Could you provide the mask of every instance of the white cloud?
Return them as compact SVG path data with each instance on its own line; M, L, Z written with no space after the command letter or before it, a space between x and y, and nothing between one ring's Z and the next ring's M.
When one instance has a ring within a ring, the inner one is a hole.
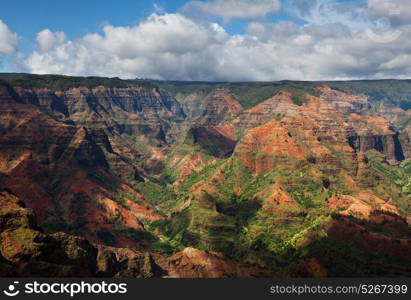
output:
M154 14L134 27L121 27L105 26L102 34L90 34L76 40L55 43L56 33L49 32L38 35L46 38L38 39L40 50L33 52L25 62L28 69L34 73L58 73L82 75L120 76L130 78L138 77L163 78L176 78L181 79L211 77L213 72L206 66L212 66L215 58L211 48L216 45L223 44L228 37L224 29L215 23L202 25L196 24L191 20L178 14L167 14L161 16Z
M16 52L18 47L18 39L17 34L11 32L6 24L1 20L0 21L0 54L11 54Z
M155 79L237 81L244 80L323 80L373 78L403 78L411 76L411 25L397 25L402 34L388 43L379 42L375 38L380 32L375 31L375 36L371 36L365 25L355 26L353 21L347 24L343 20L348 19L354 20L360 16L364 24L373 20L366 20L363 13L345 15L347 7L338 10L346 16L339 18L337 22L317 22L311 21L304 25L299 25L289 22L279 22L275 23L255 22L249 23L244 34L230 36L219 24L206 22L199 23L181 14L152 15L135 26L123 27L105 26L102 34L90 34L75 40L65 40L63 34L44 31L38 38L39 50L32 53L25 62L26 67L33 73L56 73L74 75L118 76L124 78L151 78ZM312 16L318 12L306 12L307 21ZM364 4L361 9L368 9Z
M43 30L37 34L37 41L42 51L48 51L54 47L55 47L62 44L66 41L66 36L64 32L53 32L48 29L44 29L46 30Z
M233 19L254 19L264 17L271 13L275 13L280 10L281 4L279 0L261 0L257 1L253 0L212 0L212 2L194 1L189 2L182 7L181 11L185 14L193 16L197 18L200 17L219 17L223 19L227 22Z

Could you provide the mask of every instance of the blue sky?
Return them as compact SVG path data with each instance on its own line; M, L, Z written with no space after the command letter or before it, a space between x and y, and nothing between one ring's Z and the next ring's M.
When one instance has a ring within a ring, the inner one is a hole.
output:
M0 71L110 76L187 80L254 80L299 79L303 80L377 78L390 77L401 78L410 77L410 68L403 66L411 61L411 52L409 40L411 8L408 0L226 0L190 1L186 0L152 1L119 0L115 1L78 0L64 1L38 0L3 1L0 13ZM394 15L389 12L391 6L402 13Z
M0 17L13 31L18 32L21 39L21 47L25 50L29 50L35 46L36 42L36 34L42 30L47 28L53 31L64 31L70 39L77 38L89 33L100 31L103 24L107 22L113 25L120 26L134 25L138 19L146 17L155 11L152 1L137 1L133 0L117 1L80 0L62 1L38 0L34 1L30 0L21 0L19 1L3 1L0 13ZM179 7L178 2L184 1L168 1L168 5L167 10L174 11Z
M104 24L108 23L114 26L130 26L135 25L138 20L157 12L156 7L168 13L175 13L185 4L190 1L184 0L162 1L140 0L121 0L117 1L109 0L65 0L61 1L45 0L11 0L2 2L2 8L0 12L0 17L13 31L18 32L21 39L21 48L26 51L32 50L36 44L36 34L42 30L47 28L53 31L64 31L69 39L77 38L89 33L100 32ZM235 20L225 25L225 29L232 34L243 33L246 21L240 20ZM267 19L273 21L291 19L283 10L280 14L270 14Z

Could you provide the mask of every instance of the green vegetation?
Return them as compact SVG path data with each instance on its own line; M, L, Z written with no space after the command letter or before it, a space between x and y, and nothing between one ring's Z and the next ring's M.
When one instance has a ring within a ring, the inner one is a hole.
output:
M162 235L168 239L171 245L178 248L189 246L216 251L222 251L232 258L239 261L252 260L249 254L250 249L258 250L260 263L264 262L265 267L276 268L276 263L272 260L273 256L287 261L287 255L308 235L315 231L325 218L321 214L326 199L329 195L324 189L321 182L310 181L307 168L297 172L293 167L288 172L281 169L275 169L257 176L253 177L245 166L235 159L229 159L210 166L197 173L192 174L187 180L179 186L180 192L177 197L184 198L190 187L199 182L207 182L218 167L223 167L221 180L214 182L217 192L211 195L204 191L192 200L191 205L184 211L174 215L170 220L157 221L150 224L151 231L155 228L161 231ZM286 218L273 216L262 211L263 199L254 198L256 194L267 189L278 181L282 182L291 196L296 197L301 208L293 210L286 210L289 214ZM241 186L241 193L237 195L232 192L235 186Z
M44 75L5 73L0 73L0 84L6 84L26 88L48 88L54 90L65 90L70 88L83 87L93 88L100 85L110 88L121 88L133 86L142 86L152 88L160 87L170 92L175 95L179 94L184 96L194 92L206 94L210 93L215 87L225 87L239 97L239 101L246 109L254 106L271 97L281 91L287 91L301 94L308 93L312 95L319 95L319 91L315 88L321 85L326 84L335 89L341 90L348 93L363 94L369 96L371 100L376 101L384 100L389 103L399 106L406 110L411 108L411 80L375 80L316 82L292 81L256 82L237 82L233 83L221 82L195 82L173 81L161 81L137 79L133 80L122 80L118 78L92 77L79 77L56 75ZM297 96L294 100L296 104L303 103L302 98Z
M214 171L226 161L224 160L219 160L219 161L213 164L207 166L201 170L202 171L192 173L189 177L189 178L179 185L179 190L181 194L185 194L189 189L189 188L200 181L208 179L213 172Z
M164 219L156 221L150 223L147 227L150 231L159 230L163 234L164 238L167 238L170 245L174 247L175 250L180 250L184 248L183 243L189 239L186 234L187 232L187 227L189 226L190 220L189 216L185 212L177 215L171 219Z
M313 153L301 159L263 153L252 153L262 168L270 166L268 171L255 174L237 158L244 153L239 152L229 158L218 159L213 150L224 148L206 135L203 147L186 142L164 146L162 154L166 155L166 159L154 159L156 153L143 136L151 132L149 126L141 128L141 135L119 135L115 141L116 149L126 146L133 150L123 157L108 150L98 152L99 144L71 144L53 163L52 150L39 153L41 164L51 165L41 176L52 197L64 195L68 203L66 208L78 219L70 220L74 225L70 226L59 220L49 221L41 225L46 232L64 231L81 235L93 235L108 245L115 245L119 236L136 242L138 250L153 251L168 255L190 246L206 250L221 251L234 260L277 271L294 268L298 261L316 257L329 267L329 275L341 276L354 274L371 276L378 275L378 271L368 271L367 266L376 262L397 268L403 263L400 259L391 259L382 255L374 255L358 249L349 243L334 240L328 236L328 226L333 226L333 221L345 218L369 231L381 233L394 238L402 235L386 234L384 224L366 224L364 214L350 210L348 218L340 215L348 206L331 211L328 201L332 195L358 195L360 191L369 192L397 206L401 213L411 215L411 159L405 160L399 166L389 165L382 154L375 151L366 152L369 161L359 168L357 158L347 151L337 150L334 143L323 140L315 133L309 138L296 128L288 133L298 144L310 150L314 138L330 151L329 159L321 159ZM142 86L163 88L175 95L187 95L196 91L205 95L218 86L224 87L236 95L244 108L250 108L282 91L290 91L295 104L301 106L307 101L306 94L318 95L320 82L290 82L197 83L133 80L113 78L22 75L4 75L0 83L28 88L39 87L62 90L78 86L93 87L100 85L111 87ZM327 83L334 88L350 92L362 92L370 96L372 100L384 100L407 109L411 102L408 94L410 81L360 81ZM105 196L129 210L128 200L136 199L136 191L150 204L163 219L151 222L144 219L144 228L139 230L122 226L122 214L115 208L96 203ZM74 171L83 170L88 181L99 185L90 184L90 191L74 193L72 199L63 193L72 193L70 179ZM103 226L93 234L87 231L89 210L96 207L102 214ZM369 202L375 209L371 216L382 215L396 218L395 214L380 209L379 204ZM195 170L186 178L181 176L188 163ZM398 128L409 126L410 118L405 117L397 123ZM73 167L67 165L73 157L78 164ZM120 185L124 183L133 188L129 192ZM235 135L239 138L243 132L236 127ZM381 90L378 84L395 86ZM278 114L270 117L280 120L285 116ZM84 111L84 120L94 117ZM127 122L128 116L121 116L120 123ZM88 152L98 155L90 161ZM0 185L7 175L0 173ZM24 241L23 232L16 237ZM95 147L86 151L82 148Z
M406 194L407 196L411 198L411 159L407 159L401 163L400 167L403 175L402 174L402 179L399 180L401 181L398 181L399 184L402 188L402 192Z
M332 82L326 82L332 88L338 89L348 93L360 94L364 94L370 97L371 100L377 101L384 100L390 103L401 107L406 110L411 108L411 80L364 80L362 81Z
M411 116L404 116L406 117L399 118L399 120L396 124L396 128L401 131L405 129L405 128L411 124Z
M252 107L273 96L281 91L288 91L293 93L302 94L306 93L319 96L319 92L316 87L326 84L335 89L350 93L368 95L372 101L379 101L383 100L387 102L401 107L406 110L411 108L411 80L364 80L362 81L350 81L318 82L287 81L267 82L238 82L234 83L180 82L156 82L162 87L174 93L180 92L187 94L200 91L206 94L217 86L225 87L239 97L239 102L247 109ZM303 102L301 97L295 97L295 101L297 105Z
M143 195L146 200L155 205L160 204L169 200L174 200L176 199L176 195L172 186L168 185L162 185L152 182L148 181L146 182L142 182L135 184L135 186L139 192Z
M294 92L291 98L294 103L299 106L302 106L307 100L304 93L302 92Z
M360 173L360 182L364 181L369 182L372 189L375 195L379 195L383 198L388 194L389 194L393 202L403 214L411 214L410 192L411 164L411 159L403 161L399 167L390 165L381 159L380 155L373 151L371 151L366 154L369 159L369 167L361 172Z
M207 94L217 87L221 87L226 88L234 94L238 96L239 101L243 107L247 109L252 107L277 94L281 91L287 91L300 94L309 93L313 95L320 95L316 88L320 83L309 82L289 81L267 82L238 82L234 83L212 82L176 82L170 81L162 82L155 82L161 87L169 91L175 95L179 94L186 95L196 92ZM298 98L302 101L302 96Z
M277 94L281 91L286 91L300 95L307 93L314 95L319 95L319 91L315 89L319 84L311 82L293 81L279 81L277 82L256 82L230 83L226 85L231 91L239 97L239 102L247 109L252 107ZM303 100L300 96L298 101Z
M138 242L148 242L151 250L167 255L171 255L175 249L169 243L160 241L160 239L148 231L143 230L139 230L132 228L126 227L119 225L114 225L113 232L118 235L123 236L131 240Z
M195 82L175 81L152 81L160 87L170 92L175 95L180 94L178 95L186 96L192 93L198 93L207 94L211 92L214 88L222 84L217 82Z
M332 152L344 166L340 167L322 163L317 163L314 157L304 162L291 160L286 163L279 156L278 161L279 167L253 177L244 165L234 158L222 160L193 174L178 187L177 198L183 201L192 186L201 182L211 182L216 191L212 195L204 191L191 200L191 205L183 211L173 215L172 219L157 221L150 225L150 230L157 229L176 250L189 246L201 249L224 252L228 257L241 262L246 262L278 272L284 269L284 264L292 269L294 263L301 259L306 259L321 252L320 245L329 245L330 251L323 249L325 262L328 267L331 252L345 260L372 261L376 256L347 244L330 239L327 234L325 228L332 220L332 216L339 217L338 212L328 212L327 200L335 192L347 195L355 193L353 189L348 187L343 172L350 172L353 167L345 153L332 149ZM403 162L400 168L379 162L370 152L369 170L359 174L359 181L371 182L375 189L374 193L378 195L379 181L375 181L375 177L383 178L381 185L390 186L390 182L396 182L397 189L391 190L395 204L405 211L409 211L408 200L399 194L402 187L406 190L408 185L404 182L411 170L411 160ZM280 183L286 193L297 202L297 208L281 207L283 214L273 214L264 210L264 199L257 195L269 195L275 183ZM377 274L354 267L345 274L365 274L373 277ZM370 224L366 227L371 231L379 231L385 234L383 225ZM400 265L400 260L388 261L380 256L379 260L382 265ZM212 176L219 167L220 180L213 181ZM332 267L329 272L339 276L340 267ZM352 217L354 221L363 219L363 216L354 213ZM312 176L311 171L314 166L319 176ZM234 193L235 187L242 187L239 194Z
M152 88L157 87L154 83L144 80L122 80L118 78L92 77L79 77L59 75L45 75L23 74L16 74L13 76L4 76L4 74L0 74L0 79L0 84L7 84L14 87L31 88L48 88L52 90L64 90L81 87L93 88L99 86L104 86L108 88L124 88L132 86L142 86Z

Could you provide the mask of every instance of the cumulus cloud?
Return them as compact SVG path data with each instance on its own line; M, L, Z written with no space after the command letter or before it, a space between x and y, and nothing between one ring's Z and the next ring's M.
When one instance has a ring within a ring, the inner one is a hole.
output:
M38 39L40 50L32 53L26 62L27 69L35 73L54 73L98 75L105 76L118 76L132 78L138 76L162 79L169 78L187 79L191 77L199 79L205 76L212 76L212 72L207 66L212 66L215 58L212 52L213 46L223 44L228 37L224 29L215 23L200 25L187 18L177 14L166 14L161 16L153 14L147 19L132 27L114 27L109 25L104 27L103 34L90 34L73 41L56 40L57 33L43 32Z
M262 0L258 1L252 0L214 0L210 2L196 1L189 2L182 7L181 11L185 14L198 18L205 17L217 17L222 18L226 23L233 19L255 19L264 17L271 13L275 13L280 10L281 4L279 0Z
M325 26L313 24L301 26L286 22L268 25L254 22L247 27L250 35L257 37L260 45L265 45L266 49L267 65L272 67L273 78L280 79L323 80L335 80L369 78L387 78L394 77L399 78L410 77L411 31L410 27L403 28L402 37L390 43L378 43L371 38L366 30L362 30L354 32L340 24L333 26ZM260 77L268 79L270 72L266 72ZM259 50L261 55L263 50Z
M11 32L6 24L1 20L0 21L0 54L11 54L17 51L18 41L18 39L17 34Z
M40 31L37 35L37 41L42 51L48 51L54 47L55 47L62 44L66 41L66 36L64 32L53 32L48 29L47 29Z
M299 1L300 5L310 5L301 17L305 18L307 24L301 25L290 22L280 22L272 23L257 21L248 23L245 34L229 35L218 23L204 22L196 22L192 19L179 13L162 15L154 14L134 26L126 27L105 26L102 33L89 34L75 40L67 40L63 34L43 30L38 36L39 49L32 53L25 62L26 67L33 73L54 73L76 75L118 76L124 78L145 78L179 80L204 80L227 81L258 80L326 80L371 78L402 78L409 77L411 73L411 25L405 24L397 25L396 30L400 31L402 35L384 41L382 33L374 30L372 35L366 24L373 25L373 19L367 17L370 12L367 5L345 3L346 6L329 6L328 9L340 15L339 19L320 22L313 16L323 9L318 4L320 0L315 3ZM361 26L355 26L354 20L363 20Z

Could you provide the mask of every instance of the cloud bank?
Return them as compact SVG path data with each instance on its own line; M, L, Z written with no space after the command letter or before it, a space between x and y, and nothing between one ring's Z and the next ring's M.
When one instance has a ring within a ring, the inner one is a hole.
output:
M371 0L363 4L352 2L337 2L329 0L294 0L291 9L293 14L302 21L303 25L287 21L272 23L259 18L270 12L276 12L279 8L279 1L246 1L232 0L226 1L214 0L209 2L194 1L186 4L179 13L153 14L133 26L105 26L102 33L89 34L74 40L68 40L63 32L53 32L47 29L39 32L37 37L38 49L29 55L23 63L30 72L43 74L48 73L79 75L117 76L124 78L145 78L179 80L239 81L246 80L327 80L371 78L403 78L411 76L411 18L408 0L390 0L393 9L387 9L383 1ZM206 17L213 16L224 20L249 19L245 33L236 35L228 35L223 25L210 21L198 21L186 12L194 9Z

